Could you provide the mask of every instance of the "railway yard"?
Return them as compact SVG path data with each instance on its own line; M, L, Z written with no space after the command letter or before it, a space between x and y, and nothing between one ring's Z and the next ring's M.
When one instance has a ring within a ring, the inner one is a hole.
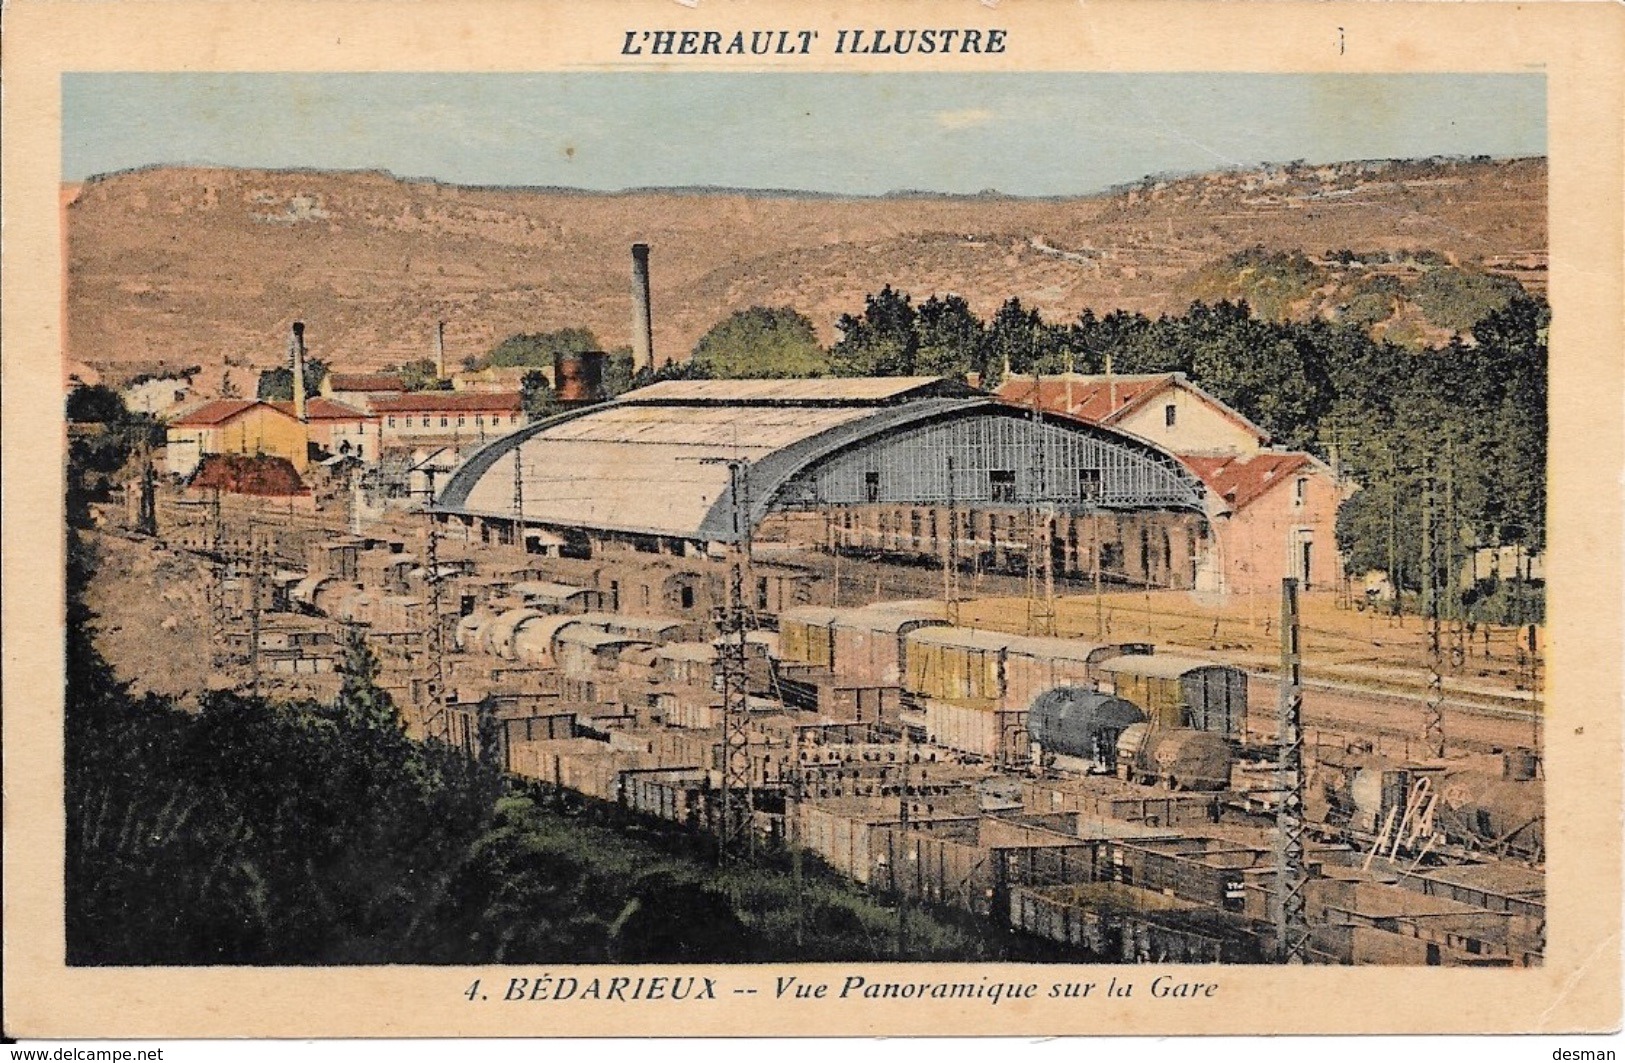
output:
M158 535L136 535L117 506L101 509L89 597L101 652L133 686L188 700L213 687L277 697L333 698L348 639L366 638L409 734L496 756L511 777L661 822L728 860L783 850L811 857L889 903L958 909L1092 962L1273 962L1282 958L1279 700L1283 666L1280 600L1058 581L1040 603L1019 573L966 569L950 581L941 569L859 551L783 543L680 560L627 545L598 545L590 558L545 555L405 511L357 526L342 501L322 508L167 488L157 499ZM1544 826L1538 657L1528 631L1446 629L1436 652L1424 625L1326 592L1303 596L1300 614L1302 813L1297 957L1326 964L1539 965L1544 945Z

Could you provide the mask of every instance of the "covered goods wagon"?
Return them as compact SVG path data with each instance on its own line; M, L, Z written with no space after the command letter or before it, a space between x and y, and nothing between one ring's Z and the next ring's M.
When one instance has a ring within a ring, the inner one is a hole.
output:
M945 626L944 609L939 603L889 603L839 611L831 622L832 654L835 669L843 682L860 687L896 687L902 684L905 665L905 641L908 634L922 627Z
M1247 710L1247 676L1241 669L1204 660L1159 654L1126 654L1106 660L1098 666L1115 695L1138 706L1154 724L1165 728L1186 727L1239 740L1244 736Z
M779 617L779 660L782 664L832 672L834 667L833 646L833 626L841 610L814 606L801 606L786 611Z

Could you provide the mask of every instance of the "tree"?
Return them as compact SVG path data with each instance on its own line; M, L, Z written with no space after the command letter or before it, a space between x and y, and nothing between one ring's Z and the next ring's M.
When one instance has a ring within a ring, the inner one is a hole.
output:
M979 353L978 367L984 387L994 388L1008 376L1024 376L1036 371L1054 371L1064 359L1065 347L1070 338L1069 330L1048 327L1039 312L1022 306L1019 298L1012 297L1002 305L986 328Z
M521 381L521 392L522 404L528 421L537 421L550 416L558 410L556 393L540 370L532 370L525 373Z
M509 367L526 366L545 369L553 368L555 353L579 353L603 350L594 333L589 328L567 327L547 332L513 334L492 348L485 358L485 364L496 367Z
M122 396L114 389L101 385L86 385L80 384L69 392L66 403L66 416L69 421L79 423L113 423L121 421L129 415Z
M376 655L366 641L364 633L359 627L352 627L347 634L344 658L340 666L342 682L335 708L338 717L346 726L362 733L398 735L404 731L404 722L400 718L390 696L376 684L381 668Z
M945 296L932 295L919 308L916 321L918 340L915 371L925 374L962 378L976 367L984 333L983 323L971 310L966 300L957 295L950 294Z
M843 336L830 351L833 373L840 376L879 376L910 375L915 373L919 339L915 329L916 313L909 296L886 285L880 293L866 296L866 307L862 316L842 315L836 324Z
M712 327L697 343L692 353L691 364L704 367L714 378L780 378L821 376L830 370L830 358L818 343L812 322L791 307L753 307L733 313Z
M281 366L260 372L256 394L259 399L267 401L289 401L293 400L292 371L290 366ZM304 363L305 392L307 397L317 395L330 370L323 360L311 358Z
M391 370L399 374L407 391L451 390L450 380L443 380L438 377L437 364L431 359L425 358L408 362L397 367L391 367Z

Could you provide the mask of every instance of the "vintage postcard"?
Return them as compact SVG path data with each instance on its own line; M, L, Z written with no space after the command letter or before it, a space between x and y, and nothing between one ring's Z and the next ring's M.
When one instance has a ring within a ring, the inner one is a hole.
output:
M27 0L8 9L5 163L5 1033L19 1037L1463 1033L1606 1032L1620 1021L1621 12L1616 5L885 3L864 6L737 2L74 5Z

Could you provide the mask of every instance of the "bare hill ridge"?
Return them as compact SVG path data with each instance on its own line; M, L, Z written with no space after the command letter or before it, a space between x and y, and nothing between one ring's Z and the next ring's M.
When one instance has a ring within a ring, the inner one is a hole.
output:
M1521 269L1546 249L1546 161L1475 159L1274 167L1145 181L1096 196L1072 199L903 195L864 199L706 189L599 193L550 189L469 188L366 172L266 171L160 167L109 175L65 191L69 359L112 371L135 365L204 365L206 382L229 364L239 385L252 389L251 369L278 362L289 321L306 320L312 354L343 368L371 368L428 355L435 320L446 320L449 358L482 353L511 333L585 325L610 347L626 344L630 320L629 244L651 243L656 357L683 360L704 330L729 312L753 305L792 305L812 319L827 342L839 313L861 309L863 295L887 282L923 298L933 292L959 292L983 315L1013 295L1060 321L1084 308L1178 311L1199 288L1200 271L1239 249L1378 252L1425 248L1461 264Z

